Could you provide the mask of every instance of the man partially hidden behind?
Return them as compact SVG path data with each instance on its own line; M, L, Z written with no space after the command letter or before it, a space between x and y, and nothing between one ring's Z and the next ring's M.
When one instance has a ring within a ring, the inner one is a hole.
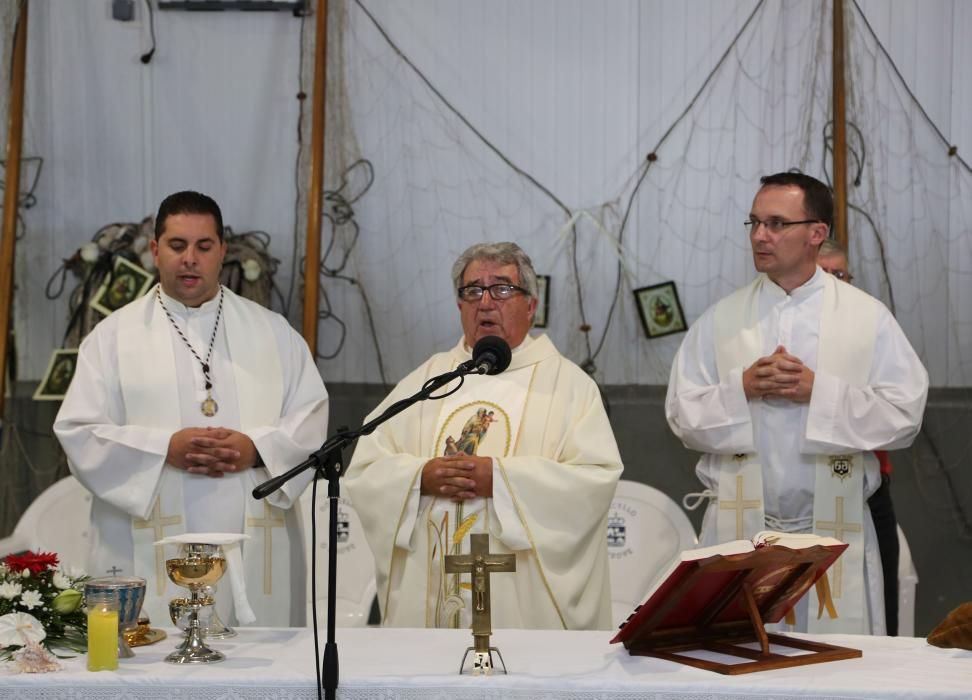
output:
M418 391L428 379L451 370L469 359L476 342L486 336L500 336L514 349L509 369L495 376L468 375L462 388L445 399L425 401L396 416L358 444L345 483L376 560L378 596L384 625L423 627L469 627L471 596L469 577L444 573L444 554L468 553L472 533L489 533L491 551L516 554L516 572L491 575L492 623L495 628L604 629L612 625L606 542L606 516L623 466L596 383L578 367L560 354L546 336L528 336L537 304L537 279L529 257L514 243L473 245L458 258L452 270L464 335L453 349L435 355L401 381L369 419L393 403Z
M301 625L305 608L303 547L293 506L312 474L293 480L262 502L249 495L253 486L303 461L326 436L328 396L306 344L283 317L240 297L219 284L220 269L226 251L220 207L208 195L186 191L168 196L159 207L151 248L161 283L101 321L81 344L76 373L53 427L75 476L93 493L91 549L88 572L95 577L111 572L147 578L145 610L156 623L168 619L168 600L187 593L168 581L163 563L176 549L154 546L155 540L181 533L245 533L251 537L243 545L247 596L260 626ZM222 616L231 612L227 582L216 599Z
M897 636L898 628L898 582L899 546L896 518L891 497L890 478L892 467L888 452L884 450L876 450L875 454L880 465L881 485L868 499L868 505L875 527L881 559L884 582L884 596L886 619L886 631L889 636ZM817 263L824 271L849 284L852 284L853 276L849 270L849 262L846 252L840 244L832 239L827 239L821 244L818 254Z
M881 485L875 449L894 449L909 446L920 426L927 394L928 375L894 318L879 301L824 272L816 265L818 247L828 236L833 207L830 190L815 178L794 172L763 177L747 222L757 279L715 304L692 326L674 360L665 409L670 427L688 448L704 452L696 471L711 497L700 536L702 545L750 537L763 529L833 536L850 545L828 574L838 619L818 618L816 596L811 592L797 608L797 630L884 634L883 580L874 527L865 499Z

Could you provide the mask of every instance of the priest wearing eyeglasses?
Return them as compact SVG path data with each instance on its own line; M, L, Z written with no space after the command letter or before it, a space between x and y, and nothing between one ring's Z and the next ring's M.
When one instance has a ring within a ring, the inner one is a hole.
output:
M808 595L797 609L795 629L801 631L885 634L883 580L875 530L866 500L881 484L878 462L872 450L908 447L920 428L928 387L928 374L895 319L878 300L827 273L817 265L818 248L828 236L834 207L828 186L808 175L787 172L763 177L747 222L757 279L711 306L688 332L674 360L666 401L666 415L673 432L690 448L704 453L695 469L709 499L701 535L701 545L748 538L764 529L832 536L850 545L827 575L838 618L818 614L816 596Z
M469 582L445 572L444 555L469 553L471 534L489 533L491 552L516 554L516 571L491 577L492 623L495 628L607 629L612 625L606 538L607 512L623 467L597 385L583 370L558 352L546 335L529 336L537 303L537 278L529 257L514 243L476 244L460 255L451 270L463 334L454 348L434 355L400 382L371 415L377 416L391 404L417 392L428 379L444 373L471 359L471 349L485 336L499 336L513 348L510 367L496 376L469 375L460 389L442 400L428 400L392 418L359 442L344 482L376 560L377 589L383 625L410 627L470 627L472 596Z
M110 572L144 577L148 583L143 609L156 624L168 619L168 601L186 594L167 580L164 548L153 544L164 537L185 533L247 533L251 538L242 544L247 594L257 625L270 626L301 624L305 607L302 540L293 506L313 474L294 479L266 500L256 501L251 495L252 487L304 460L326 436L328 395L306 344L283 317L237 295L220 284L219 274L226 251L220 207L207 195L185 190L169 196L160 205L150 246L161 282L145 295L114 312L98 324L80 346L76 372L53 428L67 455L71 471L93 495L89 574L98 577ZM223 620L250 623L249 609L229 606L233 597L223 592L215 598Z

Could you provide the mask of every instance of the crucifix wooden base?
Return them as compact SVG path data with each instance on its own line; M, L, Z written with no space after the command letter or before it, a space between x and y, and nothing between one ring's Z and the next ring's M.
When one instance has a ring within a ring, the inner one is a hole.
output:
M445 560L445 573L468 573L472 574L472 632L475 645L466 649L460 667L460 674L464 674L466 659L470 652L474 653L473 662L471 671L473 675L490 675L493 669L492 653L496 652L502 666L503 673L507 673L505 663L498 649L489 645L491 633L490 574L496 572L515 572L515 555L489 553L488 534L472 534L470 538L470 553L465 555L446 555Z

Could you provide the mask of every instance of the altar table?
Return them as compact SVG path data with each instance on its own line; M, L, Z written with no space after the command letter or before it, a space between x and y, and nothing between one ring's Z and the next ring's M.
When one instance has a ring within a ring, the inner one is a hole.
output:
M468 630L340 628L337 637L340 661L338 697L344 700L456 699L643 700L847 699L968 700L972 697L972 652L940 649L928 645L924 639L834 635L813 637L834 644L863 649L863 658L735 676L726 676L656 659L630 656L621 645L608 645L611 633L510 630L496 630L491 641L501 649L510 675L460 676L457 672L463 651L472 641ZM84 656L62 661L65 670L47 674L12 674L9 669L0 670L0 698L32 700L126 700L270 698L317 698L312 630L301 628L278 629L241 629L237 638L209 643L228 656L223 663L198 666L177 666L161 661L175 647L175 630L159 644L135 649L136 657L121 660L118 672L86 672Z

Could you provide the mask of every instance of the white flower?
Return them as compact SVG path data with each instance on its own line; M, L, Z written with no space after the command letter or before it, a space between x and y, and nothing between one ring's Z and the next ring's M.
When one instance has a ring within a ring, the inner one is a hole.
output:
M8 614L0 617L0 647L15 645L23 645L28 641L40 642L46 638L46 632L41 623L30 614L17 612Z
M149 247L149 239L145 236L140 234L135 236L132 242L132 251L137 255L139 255Z
M61 590L63 590L71 587L71 582L67 575L61 570L57 570L52 577L52 582L55 587Z
M20 576L23 578L29 578L31 574L29 569L28 568L24 568L21 572Z
M142 266L146 271L153 272L155 269L155 265L153 256L150 250L145 250L140 254L139 259Z
M99 245L93 242L83 244L79 251L81 259L85 262L90 263L96 262L99 256Z
M8 581L0 584L0 597L11 600L16 597L19 596L22 590L22 585L17 582Z
M259 262L255 259L251 258L243 261L241 264L243 270L244 276L247 281L253 282L259 279L262 270Z
M41 592L34 590L29 590L21 593L21 605L27 609L31 609L42 606L43 600Z
M82 568L75 566L70 566L66 571L68 577L73 581L83 577L87 574L85 572Z

